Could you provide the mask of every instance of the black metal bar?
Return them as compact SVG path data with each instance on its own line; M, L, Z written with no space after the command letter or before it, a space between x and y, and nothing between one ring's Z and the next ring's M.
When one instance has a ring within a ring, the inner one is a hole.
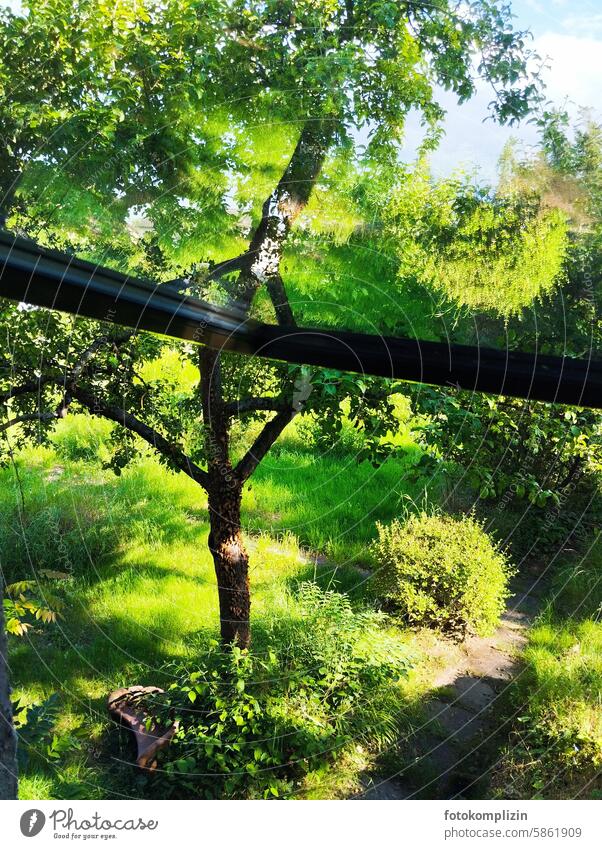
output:
M602 409L602 362L380 336L317 328L288 328L264 324L228 310L179 293L175 287L134 278L40 246L27 240L0 232L0 295L7 298L199 343L215 348L290 362L328 367L385 377L530 399Z

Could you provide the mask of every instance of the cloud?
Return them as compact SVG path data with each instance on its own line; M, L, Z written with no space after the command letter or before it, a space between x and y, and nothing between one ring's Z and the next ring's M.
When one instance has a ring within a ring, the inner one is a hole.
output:
M433 170L438 174L448 174L457 169L472 170L478 168L483 179L495 181L499 157L507 141L513 137L519 139L526 148L537 143L537 130L533 125L526 122L517 127L501 127L490 120L484 121L488 114L488 106L493 96L491 90L482 84L473 99L460 107L454 97L446 92L439 92L439 100L446 110L445 133L439 148L432 156ZM548 60L548 67L544 72L547 99L560 107L566 104L575 118L580 107L591 107L595 118L602 119L602 38L548 32L535 39L534 47L541 57ZM411 161L423 135L417 116L411 116L406 129L406 142L403 157Z
M490 119L486 120L489 113L489 104L493 97L493 92L483 84L475 96L468 102L460 106L455 96L447 92L439 92L438 100L448 113L444 123L445 133L438 148L430 157L435 175L443 175L458 171L478 171L483 179L493 182L496 178L498 161L505 144L513 137L520 137L526 144L535 144L537 139L535 128L526 124L516 127L501 126ZM403 157L407 162L413 159L424 134L417 115L413 113L407 122Z
M568 33L581 36L602 35L602 13L595 13L595 14L583 16L570 16L563 18L561 24L564 31Z
M545 13L545 8L543 4L537 0L526 0L526 4L528 8L534 11L539 14Z
M535 39L534 46L539 55L548 59L549 68L545 72L544 76L547 86L547 96L555 102L562 103L566 98L578 106L590 107L602 114L602 64L599 60L602 56L602 37L584 36L549 32Z

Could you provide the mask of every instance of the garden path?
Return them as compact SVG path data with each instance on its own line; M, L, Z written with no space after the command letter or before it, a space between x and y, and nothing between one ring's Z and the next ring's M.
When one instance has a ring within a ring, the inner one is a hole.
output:
M496 766L495 741L503 730L497 709L509 685L520 672L519 652L527 641L527 630L541 606L545 587L536 575L526 573L516 579L512 586L513 592L496 633L489 637L471 637L462 645L462 658L442 670L432 682L433 696L425 707L425 721L420 727L415 727L403 742L403 752L410 752L410 758L404 757L404 766L397 774L368 780L364 791L356 798L385 800L423 798L452 799L478 797L479 789ZM506 723L510 722L507 709L503 713Z

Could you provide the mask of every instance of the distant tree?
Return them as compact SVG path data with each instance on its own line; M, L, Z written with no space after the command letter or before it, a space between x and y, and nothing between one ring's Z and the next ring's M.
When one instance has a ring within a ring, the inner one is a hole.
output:
M488 313L506 318L518 315L548 294L562 278L567 245L566 222L562 211L548 208L534 191L512 192L496 191L462 175L433 181L427 169L419 169L411 180L405 180L392 192L385 216L385 229L399 258L398 277L402 286L412 282L426 288L441 302L441 309L470 310L472 314Z
M9 225L55 244L165 280L177 270L191 291L295 325L295 310L287 295L283 257L294 249L300 220L325 174L336 175L336 163L358 158L358 138L365 142L364 163L384 167L396 162L405 118L412 108L421 112L433 144L442 112L435 95L437 84L466 100L474 93L477 76L490 82L495 92L491 109L499 122L524 118L538 98L538 80L527 72L530 56L525 34L513 30L509 6L488 0L462 5L446 0L429 3L351 0L170 0L166 3L119 1L111 6L87 0L73 6L63 0L30 0L23 20L5 12L0 29L1 78L4 92L1 120L14 136L5 164L5 208ZM241 361L206 347L181 346L182 356L196 363L201 378L193 393L165 381L143 379L141 364L161 355L163 340L38 310L26 311L4 303L0 324L4 345L0 367L6 433L15 424L17 443L46 439L53 421L73 410L86 410L115 422L117 447L112 463L117 472L135 455L135 435L153 446L164 463L187 474L208 492L211 549L217 578L222 640L247 646L251 637L248 557L241 534L241 498L246 482L299 408L328 416L343 394L353 394L352 416L382 431L390 422L391 406L381 384L338 374ZM232 455L231 425L237 419L262 425L238 458ZM136 212L154 229L151 238L135 242L126 233ZM48 53L61 64L60 75L46 60ZM56 133L48 122L56 103ZM30 82L45 74L49 76L39 88Z
M481 302L481 310L458 318L452 331L456 339L543 353L595 359L602 357L602 323L600 312L602 284L602 130L586 111L574 127L563 112L552 110L541 114L539 149L525 156L514 143L507 147L502 158L501 180L497 195L501 209L527 207L527 215L512 216L494 231L518 240L519 250L513 250L521 264L512 286L506 286L496 273L495 250L490 253L490 273L484 277L491 303ZM494 499L501 503L522 502L536 526L558 511L569 514L569 502L588 505L599 487L599 474L602 467L602 416L596 411L511 399L497 399L449 389L411 387L415 412L428 418L419 434L428 452L421 471L443 463L456 464L456 476L473 488L481 499ZM562 284L548 287L535 302L527 298L519 310L505 310L506 298L515 296L521 302L520 273L525 275L523 290L529 289L543 261L555 273L544 278ZM521 259L520 242L529 234L528 220L551 223L557 236L540 242L541 251L534 251L532 241L526 255ZM460 250L487 264L487 256L476 251L465 226L451 228L449 243L460 242ZM437 255L442 266L438 285L444 289L449 280L445 245ZM456 305L469 286L475 268L466 264ZM428 232L439 234L441 213L432 226ZM551 537L550 528L544 524L544 537ZM479 236L493 234L480 227Z
M602 128L585 109L576 124L571 124L567 115L561 111L551 110L543 113L539 122L540 144L536 153L522 154L519 149L509 147L504 153L501 185L504 192L530 196L538 199L543 208L562 215L566 222L568 241L562 273L562 286L550 291L532 311L527 311L507 327L509 341L514 347L567 354L573 356L598 358L602 356L602 323L599 306L602 295Z

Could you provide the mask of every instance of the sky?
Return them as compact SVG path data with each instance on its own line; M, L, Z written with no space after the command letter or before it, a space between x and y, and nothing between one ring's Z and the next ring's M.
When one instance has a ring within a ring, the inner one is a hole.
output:
M602 0L514 0L511 5L516 18L516 28L531 30L533 37L532 47L548 63L544 75L547 99L558 105L566 105L576 118L580 106L592 109L594 116L602 120ZM506 142L513 137L522 141L525 146L533 145L538 137L532 124L525 123L513 128L501 127L490 120L484 122L493 93L484 86L480 86L476 96L466 104L458 106L456 99L443 92L440 99L447 112L445 127L446 133L432 159L433 171L437 174L448 174L459 168L477 169L483 179L495 182L499 157ZM404 154L410 159L423 134L418 121L414 116L408 121Z
M602 0L510 0L518 28L531 30L533 37L532 47L550 65L544 73L548 100L558 105L568 104L576 117L579 107L588 107L602 121ZM495 181L499 157L506 142L513 137L533 146L537 138L535 128L527 123L512 128L501 127L490 120L485 120L493 93L482 84L475 97L465 105L458 106L456 99L442 91L439 99L447 112L444 136L438 150L431 156L434 174L448 174L458 169L478 170L483 180ZM412 116L407 125L404 158L412 159L423 135L417 116ZM21 0L0 0L0 5L8 5L18 12Z

